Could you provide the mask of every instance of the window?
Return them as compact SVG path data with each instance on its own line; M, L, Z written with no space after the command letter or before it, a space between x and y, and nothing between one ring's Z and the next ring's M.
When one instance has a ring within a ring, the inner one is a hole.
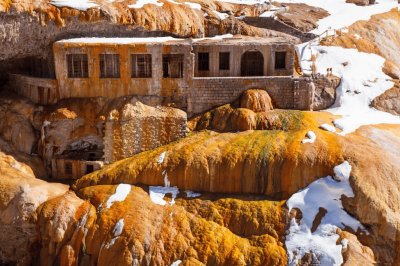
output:
M152 59L151 54L135 54L131 55L131 77L134 78L151 78L152 76Z
M286 67L286 52L275 52L275 69L285 69Z
M209 69L209 53L198 53L198 70L201 71L208 71Z
M67 58L68 76L70 78L88 78L88 56L85 54L67 54Z
M163 78L183 78L183 54L164 54L162 59L163 73Z
M256 50L249 50L251 51L247 51L242 55L241 62L241 76L263 76L264 74L264 60L263 56L261 52Z
M94 166L92 165L86 165L86 174L90 174L90 173L94 172Z
M65 162L64 166L64 170L65 174L70 175L72 175L72 163L70 162Z
M228 52L220 52L219 55L219 69L222 70L229 70L230 68L230 53Z
M119 54L100 54L100 78L119 78L120 76Z

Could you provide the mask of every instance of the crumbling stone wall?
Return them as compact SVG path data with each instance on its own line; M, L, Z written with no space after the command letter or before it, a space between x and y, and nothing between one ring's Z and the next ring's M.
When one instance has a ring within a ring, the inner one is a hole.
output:
M105 162L110 163L126 158L147 150L151 150L186 136L187 120L186 113L176 108L164 107L153 107L145 105L140 102L126 105L121 111L112 113L110 115L105 123L104 150Z
M188 113L193 114L205 111L217 106L225 104L233 101L239 97L243 91L250 89L265 89L272 98L273 104L276 108L285 109L289 109L310 110L312 105L314 92L314 86L311 78L275 77L223 77L209 78L194 78L192 89L189 95L188 102Z

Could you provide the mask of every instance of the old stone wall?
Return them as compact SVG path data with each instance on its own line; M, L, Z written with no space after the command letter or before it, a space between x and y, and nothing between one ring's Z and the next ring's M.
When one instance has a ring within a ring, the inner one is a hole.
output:
M101 161L86 161L82 160L64 159L52 159L52 178L59 179L77 179L85 175L90 173L90 172L98 170L102 168L104 163ZM70 167L70 172L65 170ZM92 166L92 169L88 168L88 166ZM70 166L66 167L66 164L69 164Z
M14 74L10 74L8 83L11 88L18 94L22 96L26 97L30 99L35 103L43 105L54 104L59 100L59 94L57 82L55 79L50 79L31 77L22 75Z
M261 28L273 30L285 33L294 36L298 38L304 42L308 41L316 37L316 35L311 33L305 33L281 21L276 19L273 17L246 17L242 20L246 23L253 26Z
M313 99L313 83L311 79L307 78L277 77L225 77L211 78L194 78L192 89L189 95L188 102L188 113L191 114L203 112L217 106L232 102L240 96L242 92L251 89L264 89L268 92L272 99L274 107L282 109L289 109L310 110Z
M105 123L104 150L105 162L110 163L129 157L141 152L154 149L158 147L179 139L186 136L187 120L186 113L178 109L167 107L154 107L143 104L140 101L132 104L128 104L118 113L111 114Z
M315 86L315 91L312 103L312 110L316 111L326 109L333 105L336 99L336 88L340 85L341 79L338 77L332 75L328 76L321 76L314 77L313 81Z

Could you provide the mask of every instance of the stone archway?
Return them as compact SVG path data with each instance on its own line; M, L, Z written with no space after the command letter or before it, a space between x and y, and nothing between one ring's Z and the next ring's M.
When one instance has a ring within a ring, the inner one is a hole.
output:
M247 51L242 55L241 60L241 76L263 76L264 74L264 58L261 52L257 50L249 50L251 51Z

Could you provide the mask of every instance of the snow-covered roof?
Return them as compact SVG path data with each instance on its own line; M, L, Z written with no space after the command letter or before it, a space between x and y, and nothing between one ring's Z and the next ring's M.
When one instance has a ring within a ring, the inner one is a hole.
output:
M67 39L61 40L56 42L58 43L85 44L140 44L155 43L178 42L183 42L186 40L172 37L136 37L132 38L104 37L86 37L84 38L79 38Z

